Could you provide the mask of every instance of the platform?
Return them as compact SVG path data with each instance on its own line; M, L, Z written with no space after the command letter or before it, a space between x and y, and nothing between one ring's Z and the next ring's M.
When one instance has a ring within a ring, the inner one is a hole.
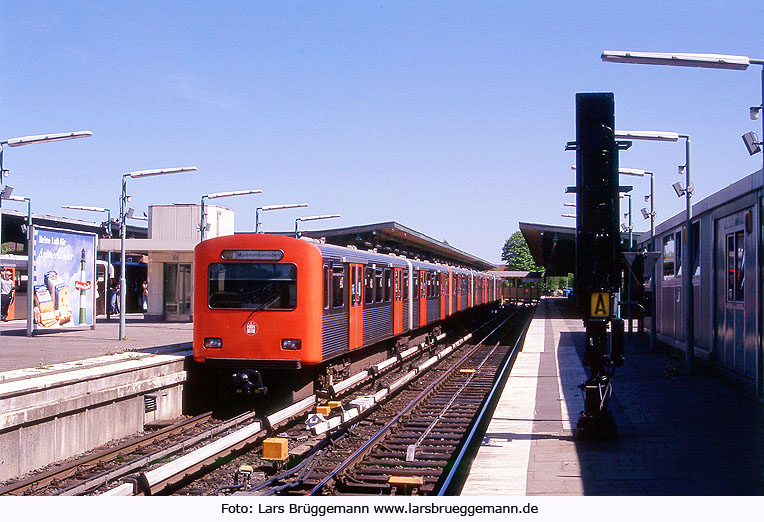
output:
M142 314L128 314L126 320L126 340L119 340L119 320L116 316L107 321L104 316L98 317L95 328L75 328L37 333L31 337L26 337L26 321L20 320L0 322L0 372L40 367L128 351L156 351L156 347L163 347L164 351L175 348L180 349L190 349L192 344L193 327L192 323L145 322Z
M99 322L95 329L67 329L26 337L25 321L0 322L0 481L15 478L29 471L89 450L108 441L143 431L146 424L173 419L182 415L184 388L188 378L186 368L191 352L192 327L190 323L147 323L137 316L129 318L126 340L118 340L118 321Z
M619 440L607 442L579 442L574 439L575 424L584 402L577 386L586 378L581 363L584 340L583 322L568 313L565 299L542 299L527 336L481 445L461 495L764 495L764 404L710 375L688 376L682 370L682 363L662 353L651 353L646 340L640 340L636 334L626 336L626 364L616 372L611 406L619 431Z

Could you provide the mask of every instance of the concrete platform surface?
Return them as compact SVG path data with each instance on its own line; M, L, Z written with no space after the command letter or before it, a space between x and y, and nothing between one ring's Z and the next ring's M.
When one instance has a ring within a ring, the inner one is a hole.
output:
M119 341L119 322L117 317L107 321L104 316L97 318L95 329L62 329L57 331L40 333L26 338L26 321L16 321L0 322L0 373L25 368L34 368L128 351L156 351L158 347L175 346L179 348L191 348L193 327L191 323L144 322L142 314L128 314L126 324L127 339Z
M565 300L543 299L537 310L524 344L472 467L461 495L764 495L764 404L709 374L690 376L682 372L682 363L662 353L651 353L646 341L627 333L626 364L616 371L611 406L619 431L619 441L581 442L574 439L576 421L584 403L578 386L586 377L581 364L585 336L582 321L568 314Z

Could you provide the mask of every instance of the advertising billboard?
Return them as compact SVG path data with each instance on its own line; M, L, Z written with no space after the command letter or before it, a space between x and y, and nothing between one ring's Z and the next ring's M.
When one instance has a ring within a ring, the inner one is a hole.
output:
M41 330L94 325L96 234L81 233L38 227L34 227L33 236L33 328L37 331Z

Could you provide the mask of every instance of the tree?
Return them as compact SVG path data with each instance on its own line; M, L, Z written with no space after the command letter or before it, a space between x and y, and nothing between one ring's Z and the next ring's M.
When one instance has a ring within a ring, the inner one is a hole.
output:
M505 261L511 270L519 270L540 272L544 273L544 268L536 265L531 254L522 232L517 231L506 240L502 252L501 259Z

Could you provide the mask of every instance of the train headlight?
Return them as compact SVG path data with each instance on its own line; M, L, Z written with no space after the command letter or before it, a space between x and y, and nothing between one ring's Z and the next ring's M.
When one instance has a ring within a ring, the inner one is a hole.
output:
M282 350L301 350L301 339L282 339Z
M222 348L222 339L220 338L216 338L206 337L208 338L204 338L204 347L210 349L217 349Z

